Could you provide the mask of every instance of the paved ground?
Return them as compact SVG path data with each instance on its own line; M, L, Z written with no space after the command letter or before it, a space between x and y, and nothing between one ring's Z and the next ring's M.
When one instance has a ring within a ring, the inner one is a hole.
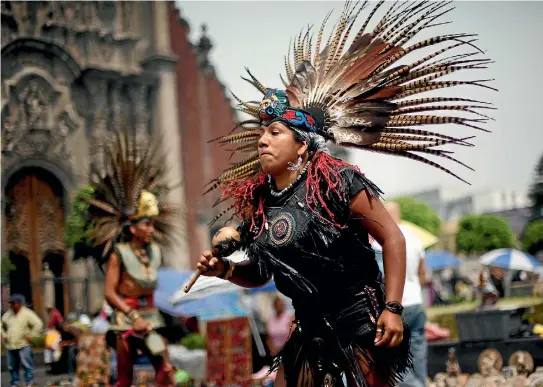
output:
M52 383L64 380L65 382L68 378L67 375L46 375L44 367L39 367L35 369L35 382L38 387L44 387L51 383ZM1 386L10 386L11 380L9 372L1 372ZM21 382L20 387L24 387L23 379L23 375L21 371Z

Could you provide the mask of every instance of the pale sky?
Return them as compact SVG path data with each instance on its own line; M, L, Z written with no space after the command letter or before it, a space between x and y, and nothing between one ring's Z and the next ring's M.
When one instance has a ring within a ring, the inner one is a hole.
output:
M453 163L443 163L472 184L471 187L436 169L411 160L361 151L354 151L351 160L385 191L386 197L440 187L459 190L466 193L494 189L528 189L537 160L543 152L543 124L539 117L543 109L543 2L501 1L461 1L454 4L456 8L441 20L454 22L428 30L410 43L435 35L454 33L476 33L480 36L477 44L495 63L487 70L459 72L450 79L496 79L491 85L500 91L494 92L472 87L458 88L451 96L462 96L494 103L498 110L489 113L496 120L485 125L493 133L487 133L456 127L443 127L444 131L454 135L478 135L473 141L476 147L458 149L457 158L474 168L475 172ZM191 38L195 43L201 34L200 25L205 22L214 47L209 55L220 80L243 100L260 99L260 93L240 78L246 65L266 87L283 87L278 74L284 74L284 58L291 38L309 23L317 29L328 11L335 10L328 24L328 32L343 10L343 2L305 1L248 1L242 2L220 1L177 1L181 13L191 26ZM365 19L366 9L360 17L360 25Z

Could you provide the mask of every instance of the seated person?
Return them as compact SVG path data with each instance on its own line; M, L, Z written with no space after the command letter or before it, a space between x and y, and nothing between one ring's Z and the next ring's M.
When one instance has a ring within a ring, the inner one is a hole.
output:
M88 328L82 324L75 320L75 316L70 315L64 323L58 325L56 329L60 332L61 338L59 345L62 352L61 358L59 360L60 365L59 370L62 373L75 374L76 368L76 360L78 348L77 349L78 340L83 334L88 332Z
M59 361L62 353L62 351L59 345L62 339L60 332L56 329L47 329L45 336L44 351L44 361L46 368L46 373L51 374L53 371L53 365Z
M485 269L482 269L479 275L479 282L477 287L480 293L481 303L479 307L480 310L493 309L496 305L500 297L498 289L495 287L493 282L491 281L489 272Z

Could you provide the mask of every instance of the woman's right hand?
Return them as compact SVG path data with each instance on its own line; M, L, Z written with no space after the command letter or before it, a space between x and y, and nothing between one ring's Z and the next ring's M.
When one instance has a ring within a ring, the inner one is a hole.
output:
M150 331L151 329L151 324L143 319L142 317L139 317L133 321L132 324L132 328L137 332Z
M224 274L225 266L224 261L220 258L214 257L211 251L204 251L200 257L197 265L197 269L201 271L202 275L211 277L215 277Z

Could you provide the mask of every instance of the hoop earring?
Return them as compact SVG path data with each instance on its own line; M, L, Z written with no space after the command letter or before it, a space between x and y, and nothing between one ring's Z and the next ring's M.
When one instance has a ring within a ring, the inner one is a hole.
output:
M299 170L302 164L302 158L299 154L297 161L297 163L295 164L291 162L288 162L287 167L288 170L294 171Z

